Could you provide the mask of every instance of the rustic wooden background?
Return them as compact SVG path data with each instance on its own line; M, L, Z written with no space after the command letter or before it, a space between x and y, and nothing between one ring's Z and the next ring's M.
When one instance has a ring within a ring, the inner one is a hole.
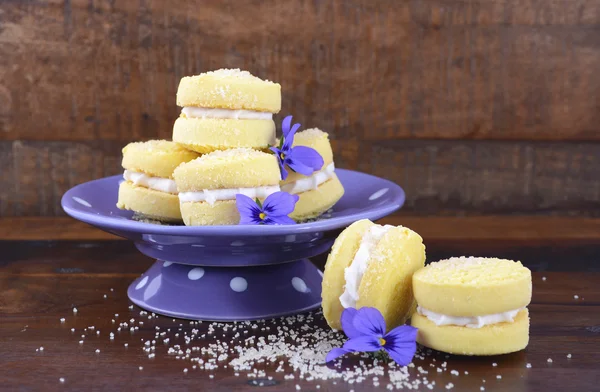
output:
M303 125L320 127L333 135L337 166L366 171L396 181L405 188L408 198L403 213L422 215L548 214L599 217L600 205L600 0L361 0L272 1L254 0L200 1L53 1L0 1L0 216L63 216L59 203L64 190L83 181L120 172L120 148L131 140L171 137L172 124L179 112L174 100L180 77L222 67L240 67L283 85L283 114L292 113Z

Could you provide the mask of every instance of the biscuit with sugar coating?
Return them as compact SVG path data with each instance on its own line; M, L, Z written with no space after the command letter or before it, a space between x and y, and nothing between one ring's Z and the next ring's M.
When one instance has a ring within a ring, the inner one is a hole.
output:
M344 194L344 188L335 173L332 178L320 185L315 189L304 192L298 194L299 198L295 206L294 210L290 215L291 218L297 221L302 221L318 217L333 207Z
M528 305L531 301L532 289L531 272L519 262L494 258L457 257L432 263L413 275L413 285L415 297L419 305L430 311L451 316L476 316L500 313L522 308Z
M235 200L224 200L215 202L213 205L205 202L189 202L181 203L180 207L184 223L188 226L224 225L235 225L239 223L240 217Z
M250 149L233 149L224 151L216 151L179 166L174 170L174 176L179 192L195 192L205 190L243 188L255 188L265 186L277 185L281 178L279 166L276 157L272 154Z
M415 309L415 303L412 290L412 276L414 272L423 267L425 259L425 246L420 235L405 227L382 227L364 219L353 224L343 231L335 242L326 264L322 292L324 316L331 328L341 329L340 319L343 308L339 298L345 292L345 270L355 262L355 258L363 240L371 230L386 230L368 255L366 269L358 286L358 298L355 308L376 307L382 314L389 330L405 322Z
M505 322L489 325L479 328L471 328L453 325L438 326L426 317L416 313L412 315L411 324L418 329L417 342L427 347L452 354L465 355L499 355L523 350L528 345L529 337L529 317L527 309L523 309L516 316L513 322Z
M189 149L201 153L209 153L216 150L222 150L238 148L243 148L266 149L275 142L275 123L271 120L259 120L204 118L187 118L184 114L175 121L173 132L173 140L184 145Z
M371 260L359 286L359 298L357 302L357 308L372 307L379 309L385 318L388 330L405 323L414 311L416 306L412 286L412 280L413 274L424 266L425 258L425 248L422 237L417 233L403 226L398 226L387 232L378 243L370 258Z
M366 219L355 222L342 231L336 240L333 245L325 266L322 287L322 305L324 317L331 328L339 330L341 329L340 317L344 309L339 299L340 296L344 290L345 281L344 276L344 271L351 263L359 247L361 239L364 234L374 223Z
M121 209L134 211L156 220L173 223L177 222L181 222L182 218L180 210L178 196L173 194L158 191L135 185L130 182L124 181L119 186L117 207Z
M135 172L145 173L153 177L172 178L174 169L182 163L187 162L199 157L198 153L190 151L179 144L171 141L161 140L152 140L144 142L136 142L130 143L122 149L123 156L122 163L123 168Z
M298 221L301 221L318 217L335 205L344 194L344 189L341 183L334 173L333 176L326 181L318 185L315 189L311 189L298 193L299 198L294 210L289 216ZM293 146L305 146L315 149L321 156L324 162L322 167L312 175L317 175L319 171L324 171L329 165L333 164L333 154L328 134L317 128L313 128L299 132L295 134ZM288 177L280 183L285 191L285 185L292 186L288 185L300 180L306 180L307 176L294 172L288 168ZM314 184L319 183L315 181Z
M174 176L179 192L201 192L205 190L228 190L242 188L278 187L281 177L277 158L272 154L250 149L232 149L224 151L216 151L205 155L195 160L180 166L174 171ZM235 200L217 200L211 203L204 201L186 201L179 204L185 225L225 225L238 224L240 219Z
M281 108L281 86L277 83L260 79L246 71L235 69L220 69L218 70L204 73L194 76L183 77L180 82L177 93L177 105L182 107L189 106L209 108L240 109L274 113L278 113Z

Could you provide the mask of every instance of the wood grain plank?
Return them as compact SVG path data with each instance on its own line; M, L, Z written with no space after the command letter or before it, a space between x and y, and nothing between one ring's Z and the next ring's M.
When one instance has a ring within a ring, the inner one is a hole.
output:
M408 200L400 212L415 215L550 214L600 217L600 207L600 144L578 143L483 142L479 141L410 141L361 143L348 141L334 141L336 167L356 169L392 180L403 187ZM80 142L2 141L0 147L6 169L0 177L0 191L3 216L48 216L63 215L59 203L64 192L74 185L102 177L121 173L121 149L125 143L117 141L96 141Z
M525 243L538 245L543 244L564 243L600 243L600 219L532 216L498 216L452 217L393 215L382 219L377 223L406 226L416 231L427 241L450 243L467 239L472 242ZM0 217L0 237L4 240L25 241L48 240L114 240L120 238L68 217Z
M485 214L518 214L553 213L569 215L575 214L600 216L600 184L597 174L600 169L600 144L515 143L431 141L389 141L360 145L358 169L393 181L401 185L406 191L407 201L403 210L411 214L429 215L434 214L472 214L476 211Z
M221 67L240 67L283 84L283 114L293 113L305 126L318 126L333 133L336 138L379 141L413 138L443 139L548 140L600 140L598 100L600 57L600 4L594 0L548 1L497 0L397 2L388 0L315 2L295 1L277 3L246 0L212 2L186 1L140 3L131 1L100 3L79 0L42 3L7 2L0 5L2 12L0 30L0 140L119 140L169 138L178 109L175 104L175 92L180 77Z

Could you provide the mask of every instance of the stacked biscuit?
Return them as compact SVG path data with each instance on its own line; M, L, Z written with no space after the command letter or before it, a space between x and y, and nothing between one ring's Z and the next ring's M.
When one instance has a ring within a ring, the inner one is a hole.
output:
M531 301L532 291L531 271L518 262L504 259L469 257L456 257L432 263L415 273L413 277L414 296L418 304L417 312L412 315L412 325L419 329L417 341L427 347L454 354L469 355L494 355L515 352L525 348L529 340L529 315L527 307Z
M141 217L163 222L174 223L183 221L186 225L222 225L237 224L240 218L236 205L236 194L242 194L261 201L270 195L281 190L299 195L299 202L291 216L298 221L318 216L333 206L343 194L343 189L334 172L333 158L327 134L315 129L298 133L295 144L313 147L324 157L325 163L320 170L307 177L294 172L282 183L278 157L266 151L277 142L273 115L281 110L281 85L266 81L238 69L222 69L181 79L177 93L177 104L182 107L181 116L174 122L173 141L153 141L130 144L123 149L124 182L120 185L117 206L122 209L133 210Z

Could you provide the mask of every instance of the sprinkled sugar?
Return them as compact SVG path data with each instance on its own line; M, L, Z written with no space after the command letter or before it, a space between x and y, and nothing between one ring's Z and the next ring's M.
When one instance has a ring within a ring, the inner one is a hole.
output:
M168 356L185 364L179 370L186 374L191 370L208 371L211 379L215 377L212 373L217 369L228 369L232 375L246 379L259 385L267 385L266 380L290 380L289 386L301 385L291 380L301 380L315 383L307 389L320 389L319 381L327 380L335 385L339 382L346 383L346 390L351 390L354 385L366 383L376 388L391 390L404 389L418 390L461 389L460 382L461 378L473 376L450 369L449 357L426 348L418 348L413 364L402 368L385 356L364 353L347 355L351 360L337 360L329 364L323 363L327 353L334 347L341 347L346 340L344 332L333 331L326 327L321 311L270 320L248 321L232 323L189 321L166 319L142 310L138 312L141 318L151 320L160 318L162 325L153 325L153 321L146 321L154 336L146 336L136 344L137 336L130 334L118 337L129 339L129 343L123 343L126 350L130 343L143 351L150 361L157 355ZM109 340L115 339L115 331L125 328L138 329L136 324L143 325L142 321L133 317L125 322L108 323L98 326L109 328ZM451 373L454 383L436 384L435 377L439 377L441 373ZM93 325L83 330L97 331ZM172 321L169 329L163 325ZM95 352L100 353L99 347Z

